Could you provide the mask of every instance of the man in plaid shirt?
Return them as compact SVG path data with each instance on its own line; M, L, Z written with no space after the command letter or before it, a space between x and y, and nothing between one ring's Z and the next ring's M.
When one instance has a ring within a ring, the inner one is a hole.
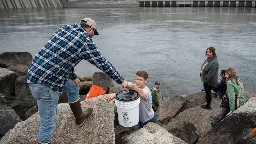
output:
M83 18L80 23L63 26L56 31L45 45L36 55L31 64L27 74L27 80L33 96L37 101L40 120L40 124L38 138L38 143L51 143L51 138L54 127L56 123L57 117L58 94L62 92L67 92L69 104L76 120L76 124L80 126L92 115L93 109L89 108L83 113L80 102L79 89L81 83L74 72L74 68L81 60L85 59L107 74L114 80L125 88L128 84L112 65L112 64L103 57L92 40L93 36L98 34L95 21L90 18Z

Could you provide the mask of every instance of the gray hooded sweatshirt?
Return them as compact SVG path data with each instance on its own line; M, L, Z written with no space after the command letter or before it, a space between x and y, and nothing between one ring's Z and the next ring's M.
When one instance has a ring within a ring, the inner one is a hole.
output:
M204 84L211 86L216 87L218 83L218 72L219 66L217 58L217 56L216 56L211 59L210 60L206 59L203 64L201 68L201 80L203 83Z

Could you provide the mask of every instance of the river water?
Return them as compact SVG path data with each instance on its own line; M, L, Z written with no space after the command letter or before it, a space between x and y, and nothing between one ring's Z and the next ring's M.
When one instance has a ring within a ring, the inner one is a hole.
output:
M256 9L250 8L197 8L193 7L185 8L180 8L126 8L90 9L86 8L82 9L25 9L0 11L0 53L7 51L24 51L29 52L34 56L50 37L53 32L63 24L74 23L78 22L82 17L90 17L96 20L97 25L100 35L93 38L104 57L111 62L122 75L126 79L134 82L136 70L146 70L149 74L149 80L148 85L151 87L156 80L160 81L165 95L173 95L190 94L198 91L202 86L199 75L201 65L205 58L205 51L208 46L215 46L220 66L220 70L230 67L237 69L237 73L244 83L246 91L252 92L256 93L256 65L255 39L256 37ZM76 73L80 76L88 76L99 70L85 61L81 61L75 68Z

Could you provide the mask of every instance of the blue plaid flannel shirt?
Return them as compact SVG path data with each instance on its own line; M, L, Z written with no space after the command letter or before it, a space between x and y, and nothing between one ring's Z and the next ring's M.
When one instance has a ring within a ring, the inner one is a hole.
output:
M103 71L119 84L120 84L125 80L117 71L112 65L112 64L103 57L92 40L88 35L86 31L78 24L72 24L70 25L65 25L56 31L42 49L38 52L33 60L27 73L27 83L42 83L50 87L54 91L58 92L62 92L63 87L68 79L76 79L77 77L74 72L74 68L80 61L84 59L94 65L98 68Z

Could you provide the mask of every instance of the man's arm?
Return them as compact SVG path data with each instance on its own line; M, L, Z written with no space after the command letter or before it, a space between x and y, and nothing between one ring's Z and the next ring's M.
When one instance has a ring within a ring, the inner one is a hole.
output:
M80 81L77 76L74 72L74 68L73 67L72 72L70 72L68 76L69 78L69 79L73 80L73 81L79 89L80 87Z
M70 71L68 78L69 76L69 79L73 80L77 78L77 76L74 72L74 68L73 68L71 73Z
M118 84L122 84L124 81L124 79L112 65L112 64L103 57L100 52L96 47L92 40L89 40L87 39L85 46L81 49L83 58L89 62L94 65L98 68L106 73L111 79L115 80Z
M70 79L73 80L77 78L77 75L74 73L70 73L69 76Z

